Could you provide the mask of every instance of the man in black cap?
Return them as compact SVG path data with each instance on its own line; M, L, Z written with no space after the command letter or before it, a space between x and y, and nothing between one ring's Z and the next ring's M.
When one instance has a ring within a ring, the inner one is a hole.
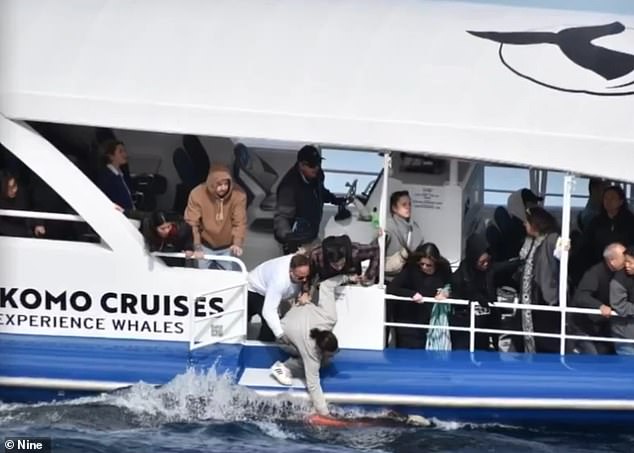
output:
M300 246L314 242L318 238L320 224L322 219L324 203L331 203L337 205L343 204L346 199L337 197L324 187L324 174L321 168L322 158L317 148L312 145L306 145L299 150L296 164L289 170L280 183L277 190L277 205L274 220L274 232L275 238L282 246L285 254L294 253Z

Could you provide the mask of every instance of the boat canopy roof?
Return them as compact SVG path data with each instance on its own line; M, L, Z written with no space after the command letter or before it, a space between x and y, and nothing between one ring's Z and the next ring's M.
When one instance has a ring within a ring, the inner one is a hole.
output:
M352 0L265 0L202 1L198 0L2 0L0 17L0 112L7 118L144 130L300 142L315 142L331 146L394 150L555 169L634 182L634 6L630 0L597 2L520 0L516 1ZM591 6L594 10L571 9L573 4Z

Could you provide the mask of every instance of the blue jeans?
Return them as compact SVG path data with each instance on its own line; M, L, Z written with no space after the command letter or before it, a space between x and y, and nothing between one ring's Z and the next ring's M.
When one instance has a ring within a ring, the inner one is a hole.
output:
M214 260L200 259L197 266L201 269L233 270L238 271L240 267L235 263L229 261L221 260ZM203 253L206 255L232 256L230 248L221 249L213 250L203 245Z
M634 355L634 344L632 343L616 343L615 346L616 353L619 355Z

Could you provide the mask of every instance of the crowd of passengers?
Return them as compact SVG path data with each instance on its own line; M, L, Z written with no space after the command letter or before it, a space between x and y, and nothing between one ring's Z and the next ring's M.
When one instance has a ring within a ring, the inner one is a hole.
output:
M621 186L594 179L590 180L588 204L576 219L579 229L568 244L560 240L560 228L555 218L539 204L544 200L526 188L510 194L506 207L497 207L494 218L484 233L467 237L464 258L454 272L435 244L424 240L424 227L412 219L412 202L407 191L392 192L386 228L377 232L377 239L370 244L360 244L345 236L318 238L325 203L343 206L352 201L335 195L325 188L320 151L310 144L297 152L297 160L278 185L273 237L280 245L280 257L261 264L249 273L249 318L261 315L259 340L291 345L284 327L288 300L292 305L329 305L318 301L334 299L334 287L351 283L369 285L378 282L379 258L378 236L385 234L386 246L385 278L388 293L399 298L386 300L387 322L465 327L470 325L470 306L432 302L450 298L473 302L477 328L519 330L524 334L500 335L492 332L475 334L475 349L534 352L559 352L559 339L536 336L531 333L560 333L560 313L534 310L512 310L496 307L494 302L519 300L523 304L559 306L559 259L564 248L570 250L569 306L597 309L599 314L569 314L565 321L568 334L634 339L634 219ZM211 166L207 180L191 191L184 214L174 215L160 211L142 215L136 214L129 176L125 170L128 158L124 143L110 139L103 144L104 165L96 183L119 210L142 219L142 231L150 252L184 252L199 268L238 269L231 261L203 259L205 255L241 257L247 232L247 198L243 189L235 182L229 168L219 163ZM4 167L0 172L0 209L43 210L62 201L47 195L44 184L36 178L27 186L22 184L16 172ZM407 327L387 328L387 345L402 348L443 349L469 349L469 332ZM1 216L0 231L1 235L65 239L60 222ZM634 354L634 345L599 341L567 341L567 352L598 354ZM336 338L332 335L321 339L336 350ZM181 265L181 260L165 258L167 265ZM336 321L327 317L330 330ZM362 263L369 263L362 274ZM323 322L323 312L316 317Z

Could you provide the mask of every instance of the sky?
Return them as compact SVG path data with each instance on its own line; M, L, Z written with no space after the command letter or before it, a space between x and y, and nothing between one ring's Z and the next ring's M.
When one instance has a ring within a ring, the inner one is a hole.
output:
M343 193L348 191L344 184L358 178L357 192L361 193L376 177L363 175L355 175L354 171L380 172L383 165L383 158L376 153L330 149L323 149L322 154L325 159L322 165L326 175L326 187L335 193ZM528 169L487 166L485 170L485 190L502 190L506 193L485 192L485 203L495 205L505 205L510 192L530 186ZM588 182L587 178L577 178L573 190L572 207L584 207L586 203L587 188ZM551 194L561 194L563 189L563 180L564 174L560 172L550 171L548 176L546 193ZM545 202L546 206L562 206L562 196L547 196ZM351 172L347 174L328 173L328 169L347 170ZM574 198L575 194L583 198Z
M458 0L464 3L488 4L499 5L508 5L522 7L527 7L544 8L566 10L578 10L625 14L634 14L634 1L630 0ZM444 0L435 0L438 1L446 1Z

